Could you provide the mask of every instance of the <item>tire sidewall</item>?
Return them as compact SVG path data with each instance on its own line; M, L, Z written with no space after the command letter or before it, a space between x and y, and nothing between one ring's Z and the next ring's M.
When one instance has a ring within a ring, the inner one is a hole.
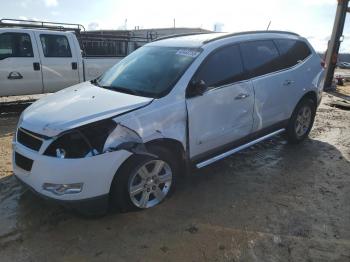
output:
M306 99L301 100L296 107L288 124L287 131L287 137L288 141L295 144L299 143L305 139L309 134L312 128L314 121L316 113L316 106L314 102L310 99L304 98ZM311 113L311 119L309 127L305 134L299 137L296 133L295 126L297 119L298 114L301 109L306 106L310 107Z

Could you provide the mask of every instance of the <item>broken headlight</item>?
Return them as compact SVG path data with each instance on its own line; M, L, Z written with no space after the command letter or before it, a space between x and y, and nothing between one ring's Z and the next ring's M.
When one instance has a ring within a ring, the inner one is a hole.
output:
M54 140L52 144L47 149L44 154L50 156L61 158L81 158L118 150L122 149L132 151L140 145L142 145L142 140L137 133L126 127L117 123L110 119L108 119L71 130L62 134Z

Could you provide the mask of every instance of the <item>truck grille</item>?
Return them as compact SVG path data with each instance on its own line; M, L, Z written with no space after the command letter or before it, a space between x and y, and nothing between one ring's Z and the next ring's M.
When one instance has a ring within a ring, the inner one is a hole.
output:
M36 135L36 134L26 130L19 128L17 132L17 141L21 144L33 150L38 151L41 147L43 142L38 136L40 135Z
M15 163L16 165L24 170L29 171L31 171L33 163L33 160L30 159L16 152L15 153Z

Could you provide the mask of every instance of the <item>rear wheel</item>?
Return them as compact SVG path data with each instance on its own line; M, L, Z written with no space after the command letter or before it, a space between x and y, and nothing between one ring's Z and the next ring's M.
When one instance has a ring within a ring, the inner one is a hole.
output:
M302 99L299 103L295 109L290 120L288 124L287 131L287 138L290 143L296 144L302 142L309 134L313 125L314 120L316 112L316 106L311 99Z
M150 208L159 204L174 191L177 172L177 166L171 154L165 149L159 147L155 147L150 150L154 154L158 156L157 158L141 155L134 155L125 163L117 173L112 185L111 192L111 199L113 203L120 211L124 212L133 210Z

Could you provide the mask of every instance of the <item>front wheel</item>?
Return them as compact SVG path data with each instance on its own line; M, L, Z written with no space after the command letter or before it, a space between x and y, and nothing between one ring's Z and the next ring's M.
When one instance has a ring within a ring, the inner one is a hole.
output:
M302 142L309 134L311 130L313 125L316 112L316 106L314 102L310 99L302 99L296 107L288 124L287 130L286 135L287 133L287 139L290 143L295 144Z
M139 155L132 156L123 166L116 176L112 184L111 193L111 199L113 203L120 211L124 212L133 210L150 208L159 204L174 190L177 170L177 166L171 154L166 150L157 147L152 150L155 155L160 156L156 158L147 156Z

